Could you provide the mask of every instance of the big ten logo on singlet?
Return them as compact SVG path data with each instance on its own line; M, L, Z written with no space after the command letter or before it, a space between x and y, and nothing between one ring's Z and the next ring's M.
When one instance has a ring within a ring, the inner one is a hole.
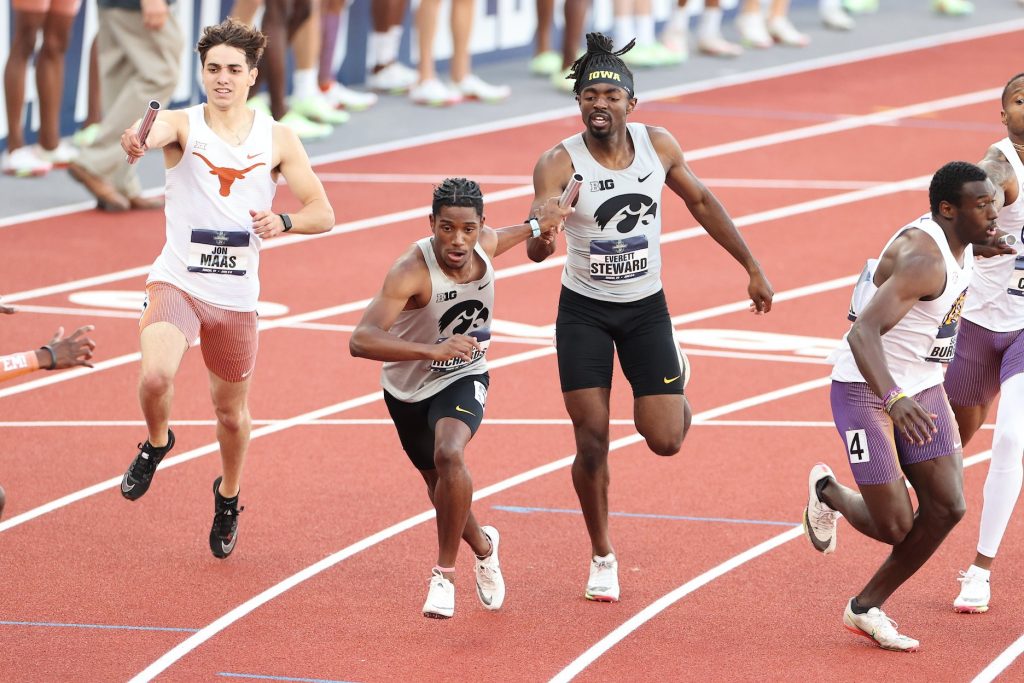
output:
M611 281L631 279L639 277L647 273L649 249L648 240L643 234L616 240L591 240L590 245L590 273L593 280Z
M235 181L244 179L248 172L260 166L267 165L263 162L260 162L243 169L238 169L227 167L219 167L214 165L211 161L201 154L193 150L192 154L202 160L211 169L209 174L218 177L220 183L219 194L224 197L229 197L232 186Z
M1014 296L1024 296L1024 254L1019 254L1015 260L1014 268L1010 273L1010 281L1007 288L1007 293Z
M604 180L596 180L589 183L591 193L592 192L610 191L615 187L613 179L606 179Z
M849 312L847 317L850 322L855 322L859 314L864 308L873 296L877 289L873 281L875 271L878 265L878 259L868 259L854 287L851 297Z
M192 229L187 266L189 272L220 274L241 276L246 274L248 263L250 235L247 231L235 230Z
M938 329L935 341L929 354L925 357L925 361L944 363L949 363L954 356L958 325L968 289L964 289L953 303L950 310L944 318Z
M657 211L657 203L650 197L639 194L626 194L613 197L605 201L594 213L595 221L602 231L607 226L614 226L619 233L625 234L630 232L638 226L646 226L652 223L656 217Z
M452 335L460 334L472 337L479 343L479 349L474 349L470 359L453 358L442 361L432 361L430 369L436 372L448 372L468 366L478 361L485 356L491 337L489 322L490 311L479 300L466 300L452 306L440 318L438 324L439 336L435 343L441 344Z

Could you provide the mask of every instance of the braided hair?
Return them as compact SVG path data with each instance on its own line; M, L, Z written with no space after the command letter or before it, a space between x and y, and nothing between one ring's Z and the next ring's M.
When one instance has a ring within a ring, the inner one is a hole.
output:
M465 207L471 207L475 209L478 216L483 216L483 201L482 192L477 182L464 178L445 178L442 183L434 188L432 204L432 215L438 215L442 206Z
M633 75L620 56L632 49L635 44L635 39L630 41L624 48L614 51L612 40L600 32L593 32L586 35L587 51L571 65L567 79L574 80L573 92L579 96L584 86L584 75L596 70L614 71L624 76L627 83L619 83L628 93L631 99L634 95L633 84Z

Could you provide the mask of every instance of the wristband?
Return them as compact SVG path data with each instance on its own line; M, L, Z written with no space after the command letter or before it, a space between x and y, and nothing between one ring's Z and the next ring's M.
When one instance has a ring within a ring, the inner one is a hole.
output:
M289 215L282 213L283 214L278 214L282 221L284 227L282 232L287 232L291 230L293 226Z
M45 345L40 348L49 352L51 360L50 366L43 369L52 370L56 369L57 365L57 359L56 354L53 348L49 345Z
M526 222L531 226L532 233L532 237L536 238L541 235L541 228L538 220L534 217L530 217Z
M894 386L883 398L884 409L888 413L895 404L897 402L902 399L908 397L899 386Z

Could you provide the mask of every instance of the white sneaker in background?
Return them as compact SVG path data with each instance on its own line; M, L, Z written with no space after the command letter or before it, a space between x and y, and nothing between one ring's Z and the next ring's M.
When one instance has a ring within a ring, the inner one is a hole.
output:
M551 82L555 89L561 92L568 93L574 92L575 80L568 78L571 69L566 69L564 70L560 70L551 75Z
M767 29L770 36L778 43L786 46L795 47L806 47L810 42L810 37L796 29L787 16L784 16L772 18L767 25Z
M990 598L990 572L972 564L966 572L960 571L960 576L957 580L961 583L961 590L954 602L954 610L959 613L983 613L988 611Z
M19 177L35 177L44 176L52 170L53 164L41 156L36 145L30 146L26 145L18 148L12 152L5 151L0 158L0 168L4 174Z
M840 7L829 9L823 9L820 13L821 20L825 27L833 30L844 31L848 31L854 28L856 23L853 18Z
M492 551L488 557L481 559L475 557L475 565L476 585L478 597L485 608L489 610L497 610L502 606L505 595L505 584L501 572L498 553L499 547L499 533L493 526L483 526L481 531L490 539Z
M367 87L373 90L393 94L401 94L410 90L416 83L418 79L417 72L398 62L393 62L378 72L369 74L367 78Z
M735 25L741 37L741 42L746 46L762 49L770 47L775 44L768 32L764 15L759 11L741 13L736 16Z
M435 78L416 85L409 90L409 97L416 104L431 106L446 106L456 104L462 101L463 97L459 91L446 85L439 80Z
M453 583L443 576L441 572L435 568L432 572L429 582L428 594L422 610L424 616L432 618L449 618L453 616L455 605L455 588Z
M679 30L667 27L662 33L659 39L663 46L668 50L675 55L679 62L686 61L689 56L689 51L688 47L689 39L689 32L685 30Z
M295 111L290 111L278 122L292 129L301 140L310 140L329 136L333 129L330 125L314 122Z
M594 556L591 562L588 581L585 596L588 600L604 602L615 602L619 600L620 590L617 573L617 560L613 552L605 556Z
M473 74L468 74L461 82L453 84L453 87L460 92L463 97L469 99L476 99L484 102L493 103L503 100L509 97L511 91L508 85L493 85L486 82Z
M362 111L377 103L378 97L375 93L358 91L349 88L334 80L323 93L324 98L329 105L334 108L343 108L350 111Z
M351 115L332 106L322 94L318 93L297 100L293 98L289 103L291 111L300 115L309 120L332 126L344 124L350 120Z
M877 607L870 608L867 613L858 615L852 611L852 598L845 609L843 620L845 627L852 632L872 640L884 649L893 651L910 652L918 650L920 641L898 633L896 623Z
M740 56L744 51L740 45L727 41L721 35L698 38L697 46L700 52L711 56L731 58Z
M53 150L47 150L38 145L38 154L40 158L51 163L55 167L60 167L67 166L70 162L75 160L79 153L78 148L66 139L61 139L57 147Z
M818 463L811 469L808 480L808 502L803 515L803 526L805 534L815 549L824 554L834 553L837 541L837 530L839 513L820 500L817 493L817 484L820 480L830 477L834 478L834 473L825 463Z

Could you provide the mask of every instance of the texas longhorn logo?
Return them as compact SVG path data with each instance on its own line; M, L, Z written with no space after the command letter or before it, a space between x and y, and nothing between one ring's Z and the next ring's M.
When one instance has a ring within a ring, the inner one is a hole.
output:
M265 165L264 161L240 170L232 168L214 166L205 156L193 151L192 154L203 160L211 169L210 174L217 176L220 182L220 195L226 197L230 195L231 187L234 181L245 178L246 173L259 166Z

